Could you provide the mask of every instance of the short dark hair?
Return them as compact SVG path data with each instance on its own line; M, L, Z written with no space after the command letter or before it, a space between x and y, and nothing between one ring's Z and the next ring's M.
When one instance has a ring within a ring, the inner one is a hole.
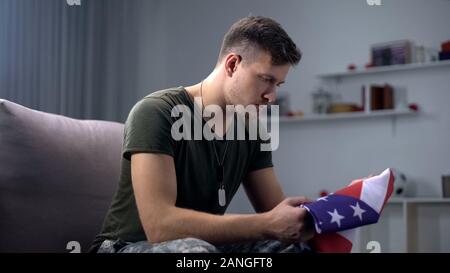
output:
M240 51L243 55L252 56L256 49L263 50L271 54L273 65L282 65L287 64L294 65L298 64L301 58L301 52L280 24L271 18L259 16L249 16L241 19L232 25L224 37L221 48L218 61L219 63L228 54L234 50Z

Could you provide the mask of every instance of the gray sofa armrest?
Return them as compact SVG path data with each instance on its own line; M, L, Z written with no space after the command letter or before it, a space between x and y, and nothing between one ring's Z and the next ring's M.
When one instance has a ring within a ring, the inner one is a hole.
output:
M78 241L81 245L81 251L87 251L92 240L99 231L120 175L120 165L123 134L123 124L112 122L89 120L78 120L58 115L41 112L24 107L6 100L0 100L0 252L68 252L65 247L69 241Z

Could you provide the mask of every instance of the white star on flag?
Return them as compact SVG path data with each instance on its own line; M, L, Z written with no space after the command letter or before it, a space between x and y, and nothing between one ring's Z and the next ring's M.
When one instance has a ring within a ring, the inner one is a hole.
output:
M340 221L345 218L345 217L339 214L335 208L333 212L328 211L328 214L330 214L332 218L330 222L331 223L335 222L335 224L336 222L339 228L340 226Z
M358 216L361 221L362 221L362 214L367 211L362 209L361 209L358 202L356 202L356 206L354 206L350 205L350 206L354 211L353 217L354 216Z
M317 201L328 201L327 197L329 196L323 196L325 197L318 198Z

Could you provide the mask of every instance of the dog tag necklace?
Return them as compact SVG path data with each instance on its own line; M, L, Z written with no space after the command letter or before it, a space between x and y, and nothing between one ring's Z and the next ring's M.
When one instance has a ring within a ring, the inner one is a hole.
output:
M223 154L222 159L223 160L219 161L219 158L215 144L213 139L213 145L216 158L218 165L217 169L216 170L216 174L217 180L219 184L218 195L219 205L223 207L224 206L226 205L226 194L223 180L224 178L224 164L223 166L224 161L227 151L228 145L228 141L226 140L225 148Z
M223 165L225 157L227 152L228 146L228 142L229 141L225 140L225 146L222 158L220 161L219 158L218 153L215 145L214 138L212 141L214 152L217 162L218 166L216 170L216 178L219 185L218 192L218 202L220 206L224 207L226 204L226 195L224 183L224 165ZM203 100L202 91L203 81L201 83L200 90L201 96L202 108L203 110Z

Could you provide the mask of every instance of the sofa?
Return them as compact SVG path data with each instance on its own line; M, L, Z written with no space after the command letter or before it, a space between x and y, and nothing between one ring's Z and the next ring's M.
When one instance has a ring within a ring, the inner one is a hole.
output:
M0 252L86 252L95 236L99 232L105 215L119 180L124 125L120 123L95 120L80 120L30 109L7 100L0 99Z

